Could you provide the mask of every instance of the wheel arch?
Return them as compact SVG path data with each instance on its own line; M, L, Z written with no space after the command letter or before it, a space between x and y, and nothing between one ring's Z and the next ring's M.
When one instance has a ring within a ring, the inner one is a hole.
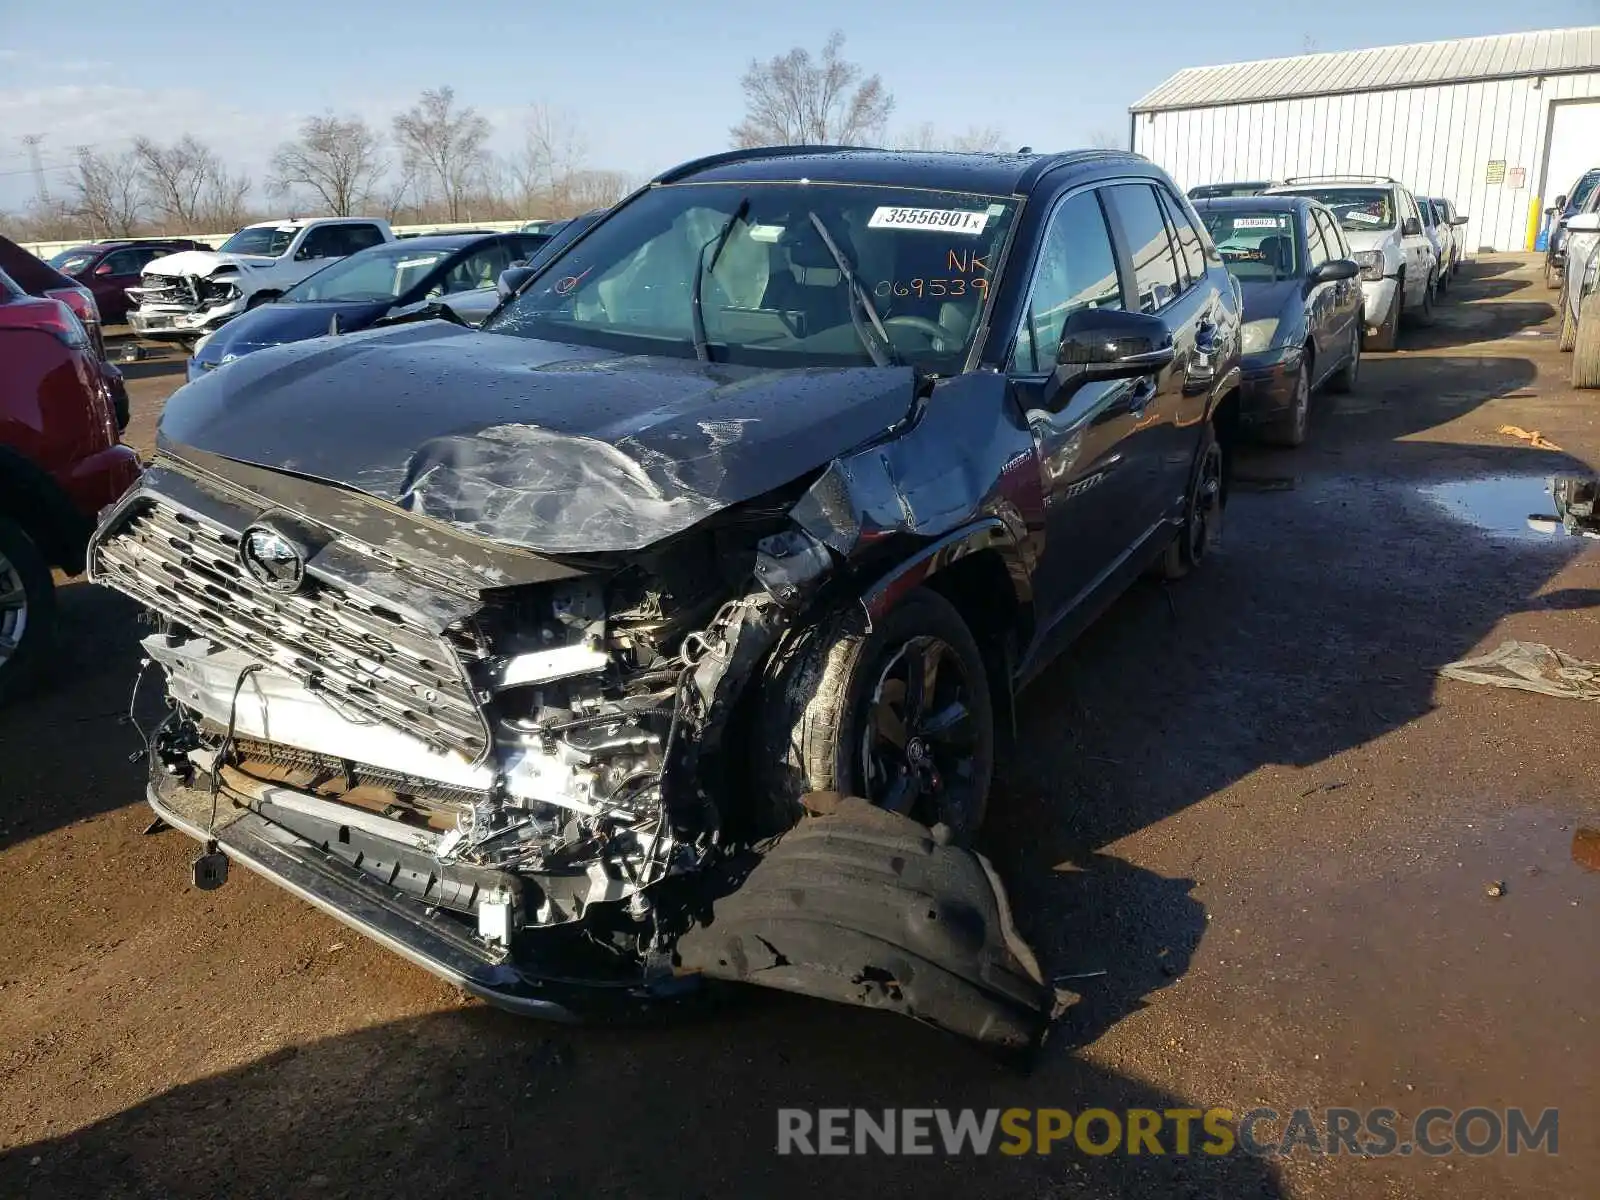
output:
M982 651L998 728L1013 728L1015 713L1013 678L1017 662L1032 640L1036 623L1030 570L1022 548L1002 520L992 516L933 541L883 575L860 595L870 621L880 619L908 594L924 587L936 592L956 608Z
M86 547L94 524L77 510L60 485L35 463L12 449L0 446L0 513L17 522L35 543L48 563L71 574L79 574L83 569Z

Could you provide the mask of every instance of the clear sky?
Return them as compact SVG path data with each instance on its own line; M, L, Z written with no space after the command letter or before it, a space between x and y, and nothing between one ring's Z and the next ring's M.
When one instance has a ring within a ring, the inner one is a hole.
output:
M33 193L22 135L39 132L46 164L66 163L76 143L115 148L137 132L168 141L191 131L253 173L305 115L328 111L360 114L383 126L424 87L447 84L496 122L496 148L508 149L525 106L541 101L576 115L589 146L588 165L644 174L727 145L727 130L741 117L740 77L751 57L768 58L799 44L818 50L832 28L846 33L845 56L880 74L898 101L890 132L928 122L949 130L997 126L1012 144L1052 150L1087 144L1099 132L1126 138L1128 104L1183 66L1600 22L1600 0L1441 0L1437 3L1349 4L1285 2L1267 5L1167 0L1123 4L1010 0L809 0L768 5L730 0L479 1L444 5L435 0L289 0L244 4L222 0L74 0L70 3L0 0L0 209L15 209Z

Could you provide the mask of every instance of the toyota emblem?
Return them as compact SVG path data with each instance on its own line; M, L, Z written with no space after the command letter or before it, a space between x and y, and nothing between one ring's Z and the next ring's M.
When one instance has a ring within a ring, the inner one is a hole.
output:
M283 593L294 593L301 589L305 579L305 560L299 549L279 532L264 526L255 526L245 531L240 545L240 559L245 570L255 581L271 591Z

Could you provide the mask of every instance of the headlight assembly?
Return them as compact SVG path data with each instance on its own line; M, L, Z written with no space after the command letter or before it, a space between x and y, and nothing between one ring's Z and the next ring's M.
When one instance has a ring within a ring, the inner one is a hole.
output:
M1360 276L1363 280L1374 281L1381 280L1384 276L1384 258L1382 252L1377 250L1355 251L1352 257L1360 266Z
M1245 322L1242 329L1242 352L1248 354L1259 353L1270 348L1280 322L1275 318L1264 318Z

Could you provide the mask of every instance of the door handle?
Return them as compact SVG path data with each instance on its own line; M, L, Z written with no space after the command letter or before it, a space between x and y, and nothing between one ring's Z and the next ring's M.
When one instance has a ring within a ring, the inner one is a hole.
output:
M1130 392L1128 404L1129 411L1135 416L1140 416L1154 397L1158 389L1156 381L1153 377L1143 377L1136 382Z

